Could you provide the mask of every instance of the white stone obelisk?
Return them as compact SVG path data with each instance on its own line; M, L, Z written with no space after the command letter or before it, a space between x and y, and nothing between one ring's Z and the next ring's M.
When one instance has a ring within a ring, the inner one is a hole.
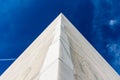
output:
M92 46L82 35L70 22L62 13L45 29L45 31L26 49L14 63L1 75L0 80L120 80L120 78L119 76L113 69L101 56Z

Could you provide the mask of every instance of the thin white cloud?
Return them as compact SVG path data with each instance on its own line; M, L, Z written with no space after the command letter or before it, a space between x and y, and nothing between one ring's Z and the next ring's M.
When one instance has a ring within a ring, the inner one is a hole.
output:
M107 45L106 47L109 49L109 52L120 53L120 45L119 41L110 41ZM117 55L116 54L116 56L117 56Z
M109 54L112 54L114 58L114 60L112 64L116 66L120 66L120 41L111 41L111 42L106 45L108 46L106 46L109 52Z
M0 59L0 61L13 61L17 59L14 58L10 58L6 59Z

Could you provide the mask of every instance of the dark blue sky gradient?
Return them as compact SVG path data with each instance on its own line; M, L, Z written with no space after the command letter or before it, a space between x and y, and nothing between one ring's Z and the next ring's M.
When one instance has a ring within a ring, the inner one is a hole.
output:
M54 0L0 0L0 59L6 59L17 58L32 42L55 18L62 12L76 27L101 54L116 71L120 74L120 38L119 34L120 30L120 9L119 11L120 5L120 0L62 0L58 1ZM4 61L0 60L0 75L2 74L4 70L8 68L8 66L14 61Z

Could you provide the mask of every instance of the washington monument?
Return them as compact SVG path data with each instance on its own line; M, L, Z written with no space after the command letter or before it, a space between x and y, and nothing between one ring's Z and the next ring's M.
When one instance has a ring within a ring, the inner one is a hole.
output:
M119 76L114 70L92 46L82 35L66 17L61 13L42 33L36 38L33 42L18 58L5 72L1 75L0 80L120 80L120 78Z

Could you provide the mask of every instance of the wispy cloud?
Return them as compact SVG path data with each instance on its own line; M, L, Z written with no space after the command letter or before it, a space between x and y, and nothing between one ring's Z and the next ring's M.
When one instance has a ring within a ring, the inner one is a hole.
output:
M109 42L106 46L110 55L111 53L115 59L113 63L115 65L119 65L120 67L120 41L113 41Z
M9 58L5 59L0 59L0 61L13 61L17 59L14 58Z
M118 70L119 74L120 72L120 40L116 41L110 41L106 46L107 50L108 48L108 52L111 56L112 54L113 59L114 58L111 63L112 66L117 70Z
M94 13L93 24L92 31L94 43L95 45L98 49L100 53L104 56L105 56L106 59L111 66L112 64L112 66L120 75L120 68L119 70L120 66L120 38L119 34L120 22L120 12L118 12L120 7L116 5L120 2L118 2L110 0L93 0L94 5L95 9Z

